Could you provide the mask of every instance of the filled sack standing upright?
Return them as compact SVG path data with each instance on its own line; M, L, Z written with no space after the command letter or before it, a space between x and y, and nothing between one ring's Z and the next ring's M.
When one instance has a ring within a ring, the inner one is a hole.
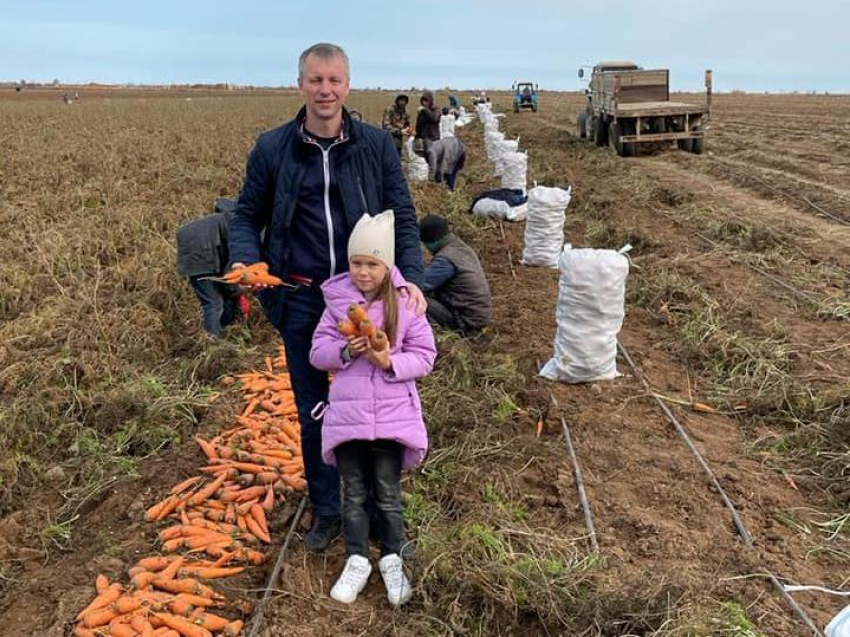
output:
M556 268L564 242L564 232L565 212L571 198L571 188L566 190L553 187L536 186L528 192L528 214L525 230L525 244L521 262L525 265Z
M442 138L455 136L456 119L454 115L450 114L442 116L439 123L440 131L440 137Z
M525 190L527 185L527 154L520 152L510 152L503 154L502 159L503 170L501 174L501 188Z
M414 148L414 139L411 135L406 142L406 146L408 157L408 179L412 182L420 182L428 180L428 165L426 160L415 153Z
M623 324L625 301L625 285L629 270L629 262L625 254L631 247L627 246L620 250L574 249L567 243L559 260L560 278L556 312L557 328L554 344L554 355L544 366L539 375L549 379L575 383L615 378L619 375L616 368L617 336Z

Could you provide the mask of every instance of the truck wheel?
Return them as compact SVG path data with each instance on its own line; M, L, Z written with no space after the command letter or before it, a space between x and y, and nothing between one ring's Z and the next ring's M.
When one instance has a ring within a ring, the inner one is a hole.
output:
M587 112L579 112L577 119L577 134L580 139L586 139L587 137L586 123L587 119Z
M635 143L632 142L628 143L621 142L621 138L623 134L623 127L621 123L612 121L610 124L608 133L610 146L616 151L619 156L626 157L630 157L634 155L635 147Z
M608 142L608 131L603 120L597 117L593 117L591 121L591 128L594 140L597 146L605 146Z
M705 149L705 136L702 137L691 139L692 142L691 153L699 155L703 153ZM702 130L701 126L693 130L703 131Z

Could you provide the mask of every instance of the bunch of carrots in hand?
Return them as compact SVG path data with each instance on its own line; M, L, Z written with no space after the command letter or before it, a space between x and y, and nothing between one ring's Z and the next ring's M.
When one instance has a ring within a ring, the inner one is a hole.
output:
M269 287L273 287L283 285L284 281L268 272L268 265L264 262L259 262L252 265L230 271L222 277L209 277L210 280L214 280L222 283L235 284L251 287L251 286L264 285Z
M376 328L369 318L365 308L361 305L353 302L348 308L348 318L338 322L337 327L338 331L344 336L367 337L369 340L370 347L378 353L388 348L389 344L388 338L385 332Z

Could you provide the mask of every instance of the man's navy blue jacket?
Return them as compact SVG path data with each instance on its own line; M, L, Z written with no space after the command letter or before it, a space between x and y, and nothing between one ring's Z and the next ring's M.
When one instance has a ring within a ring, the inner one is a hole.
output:
M271 273L284 277L293 274L315 273L328 263L328 245L298 246L296 252L299 262L293 263L293 220L297 225L296 209L303 214L313 213L298 199L307 174L323 178L323 155L320 148L309 142L302 129L306 109L302 108L294 120L261 135L248 158L245 181L229 231L230 261L250 264L262 260L267 262ZM330 205L330 214L335 227L346 228L345 238L363 214L377 214L389 208L395 211L396 263L406 280L421 287L424 283L424 271L415 212L394 142L387 132L354 120L343 110L345 139L329 149L330 172L339 191L342 207ZM273 323L277 324L281 316L283 293L279 288L264 293L263 303ZM347 258L336 264L335 273L347 271Z

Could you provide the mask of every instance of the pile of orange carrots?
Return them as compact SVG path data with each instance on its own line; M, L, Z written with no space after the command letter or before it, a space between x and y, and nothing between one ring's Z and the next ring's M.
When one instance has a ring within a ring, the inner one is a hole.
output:
M260 565L267 559L261 547L272 542L266 517L291 493L305 490L298 418L282 346L278 358L267 357L264 370L237 375L247 405L234 426L212 439L195 438L207 461L198 474L176 485L166 497L145 512L146 520L171 523L158 532L161 554L141 559L128 571L129 585L111 583L101 574L96 581L97 596L77 617L74 637L240 637L243 624L241 619L232 620L212 612L227 606L225 598L203 581L238 575L249 565Z

